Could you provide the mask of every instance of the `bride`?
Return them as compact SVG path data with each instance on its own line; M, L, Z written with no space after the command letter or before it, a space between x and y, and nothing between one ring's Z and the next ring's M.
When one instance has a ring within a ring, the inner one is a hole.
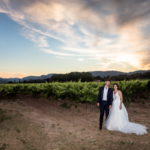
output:
M123 102L123 98L122 93L120 90L118 90L119 85L116 82L113 86L114 89L113 94L113 99L112 108L110 110L108 118L107 118L105 126L106 126L106 129L110 130L114 130L119 131L125 133L134 133L138 135L142 135L147 133L147 127L143 125L135 123L129 121L128 117L128 113Z

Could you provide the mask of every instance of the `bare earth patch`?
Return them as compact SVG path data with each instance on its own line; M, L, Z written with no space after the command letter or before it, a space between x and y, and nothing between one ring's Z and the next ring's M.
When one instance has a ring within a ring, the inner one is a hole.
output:
M1 100L0 103L0 150L106 150L108 149L115 150L119 149L124 150L149 150L150 144L150 134L139 136L132 134L124 134L119 132L113 131L108 131L104 129L100 132L98 128L99 118L99 110L96 105L90 104L77 104L68 100L50 100L39 98L40 99L28 98L21 98L14 101L6 100ZM145 104L132 104L127 108L128 110L130 121L131 121L143 124L150 128L150 120L149 116L150 112L150 105L149 101Z

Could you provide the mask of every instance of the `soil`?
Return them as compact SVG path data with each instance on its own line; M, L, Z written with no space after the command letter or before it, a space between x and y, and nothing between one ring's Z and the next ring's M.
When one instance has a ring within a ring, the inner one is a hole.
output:
M135 134L125 134L120 132L114 131L109 131L104 128L101 132L98 127L99 123L99 109L96 104L80 103L76 103L70 100L61 100L37 98L24 97L16 99L4 99L0 100L0 150L106 150L108 149L115 150L119 149L124 150L149 150L150 146L150 134L142 135L138 136ZM140 123L145 125L150 129L150 102L148 99L146 103L134 103L130 104L127 108L129 115L130 121Z

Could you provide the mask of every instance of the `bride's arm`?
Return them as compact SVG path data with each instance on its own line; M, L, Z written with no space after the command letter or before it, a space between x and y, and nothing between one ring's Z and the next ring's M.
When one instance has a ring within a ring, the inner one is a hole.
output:
M123 97L123 95L121 91L119 91L120 101L120 109L122 109Z

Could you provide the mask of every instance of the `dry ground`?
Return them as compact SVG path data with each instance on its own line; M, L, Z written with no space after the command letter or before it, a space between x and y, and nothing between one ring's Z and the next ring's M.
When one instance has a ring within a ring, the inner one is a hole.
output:
M90 104L78 104L71 102L67 100L49 100L40 98L38 99L27 97L14 100L8 100L6 99L0 100L0 150L105 150L109 149L114 150L120 149L121 150L150 150L150 134L139 136L132 134L124 134L119 132L113 131L108 131L104 129L100 132L98 128L99 116L99 110L96 105ZM145 125L150 129L150 103L149 101L145 104L132 104L127 108L129 115L130 121L138 122Z

